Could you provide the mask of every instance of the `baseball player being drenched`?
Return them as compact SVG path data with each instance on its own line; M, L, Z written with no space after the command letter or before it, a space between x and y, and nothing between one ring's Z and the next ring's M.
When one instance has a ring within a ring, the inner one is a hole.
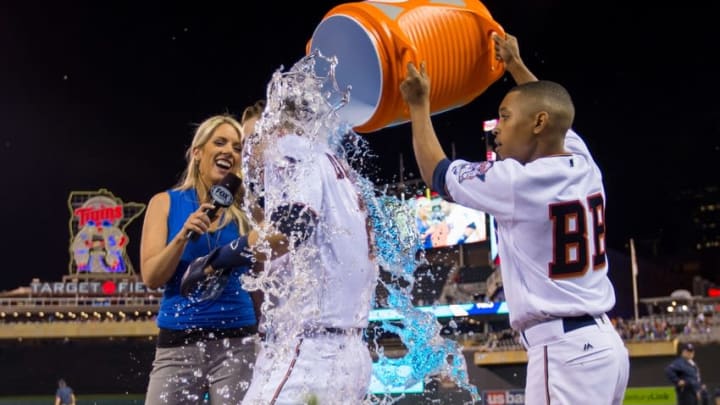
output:
M341 128L335 110L323 94L324 78L316 76L313 70L316 55L311 53L286 72L276 72L268 86L266 107L245 147L246 175L249 182L250 200L262 201L267 238L261 235L255 243L255 258L270 257L258 279L266 299L263 312L265 339L257 358L252 381L242 404L303 404L309 402L324 404L360 404L368 392L372 361L362 334L367 324L378 272L372 249L368 216L355 181L359 175L350 167L341 150L331 147L333 137ZM215 269L234 266L249 256L242 253L248 245L247 239L240 238L236 243L225 246L198 265ZM272 252L258 253L265 242ZM273 239L279 234L285 238L281 243Z
M419 70L409 63L407 76L399 88L409 107L414 151L422 178L444 197L465 206L491 213L497 219L502 278L512 327L519 332L528 353L526 404L621 404L628 379L629 365L628 352L605 313L615 305L614 289L607 276L608 266L605 249L605 196L601 173L584 142L572 129L574 107L567 90L554 82L540 81L527 69L520 57L516 39L509 34L505 39L495 33L493 37L497 54L517 84L500 103L495 149L501 161L473 163L461 160L449 161L443 151L432 125L429 102L430 82L423 61Z

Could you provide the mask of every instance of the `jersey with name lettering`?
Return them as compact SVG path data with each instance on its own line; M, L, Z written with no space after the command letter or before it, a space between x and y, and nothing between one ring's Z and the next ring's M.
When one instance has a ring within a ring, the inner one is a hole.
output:
M363 328L367 326L378 270L371 253L367 212L360 199L360 194L352 179L352 172L346 163L336 157L329 148L296 135L284 135L277 141L276 150L266 151L265 182L265 212L268 219L278 207L289 204L296 204L311 212L307 217L315 218L314 230L308 239L299 244L286 255L271 262L265 269L281 280L278 294L271 294L270 300L276 307L266 315L269 328L276 333L289 333L321 327L346 328Z
M574 131L568 131L565 141L566 154L540 158L524 165L512 159L474 163L461 160L452 161L445 175L445 192L453 200L463 205L490 213L497 219L502 279L512 327L520 331L538 322L553 318L587 314L598 315L610 310L615 304L614 288L607 276L608 268L605 247L605 195L601 173L583 140Z

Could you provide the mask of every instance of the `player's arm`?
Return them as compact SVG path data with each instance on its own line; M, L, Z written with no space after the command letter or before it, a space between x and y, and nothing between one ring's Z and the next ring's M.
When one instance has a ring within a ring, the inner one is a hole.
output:
M219 272L221 274L229 269L240 268L246 271L251 268L258 268L269 256L267 252L271 250L271 257L274 258L287 251L287 240L284 235L272 234L264 238L264 242L260 242L259 233L255 230L251 230L248 234L240 237L225 245L213 249L209 254L196 258L188 267L182 277L180 289L183 296L189 297L200 283Z
M262 289L255 290L249 291L252 301L257 323L260 324L262 311L262 307L264 299L264 293ZM251 272L256 274L264 271L265 264L262 262L255 262L251 268Z
M265 177L265 217L271 232L277 239L269 242L273 245L272 252L273 258L286 254L289 250L298 246L310 238L316 230L318 219L318 214L322 205L323 188L320 179L324 178L321 171L322 164L317 159L323 159L326 155L316 153L306 138L290 135L279 140L275 159L271 158L267 160L265 171L274 175Z
M407 76L400 85L401 93L409 108L414 152L423 180L443 196L473 209L480 209L498 216L510 215L514 203L512 194L513 186L513 164L499 162L497 166L504 166L493 171L491 177L489 171L493 164L470 163L459 160L451 162L443 151L431 122L429 97L430 83L423 63L419 72L413 64L409 62ZM488 174L488 180L484 178Z
M288 252L288 240L287 236L274 232L269 235L264 237L261 242L259 234L256 230L251 230L247 235L241 236L229 243L214 249L207 255L196 259L191 266L195 267L200 266L204 269L206 274L211 274L215 269L219 269L241 267L252 267L255 262L263 262L268 259L267 250L272 252L270 257L274 259Z
M246 266L251 266L255 261L262 262L282 256L288 252L291 246L297 246L309 238L314 231L317 220L317 215L302 203L288 203L275 208L270 216L270 225L266 235L261 239L259 233L255 230L251 230L247 236L242 236L230 243L216 249L208 255L207 265L215 269Z
M520 55L517 37L506 33L505 39L495 32L492 36L496 52L497 58L503 61L506 71L510 73L516 83L521 84L534 81L538 81L538 78L527 68Z
M511 75L517 84L521 84L534 81L538 81L538 79L526 66L520 55L518 42L515 36L506 33L505 39L497 34L493 34L492 38L494 42L497 58L503 61L506 69ZM586 145L580 136L572 130L569 130L565 138L565 149L571 152L589 156L591 155Z
M310 205L311 198L302 194L319 194L317 187L309 185L317 182L318 176L314 174L311 165L302 165L298 168L298 159L289 158L280 165L282 170L272 166L272 161L266 171L275 174L266 180L268 184L263 204L266 212L263 216L267 216L267 221L263 226L263 237L254 229L245 236L240 237L230 243L215 249L206 256L197 260L193 265L204 269L206 274L210 274L215 269L250 266L255 262L262 262L279 257L289 252L290 248L298 246L311 236L317 223L317 215Z
M413 63L408 63L407 76L400 85L401 94L409 109L411 123L412 139L413 148L416 160L422 179L428 185L433 184L433 174L440 163L445 161L448 166L449 161L440 144L432 124L429 95L430 91L430 82L426 72L425 62L421 62L419 72Z
M321 206L322 187L320 183L321 175L318 170L319 162L315 162L313 156L305 154L304 143L298 143L298 151L292 151L292 156L288 153L271 171L277 175L265 179L267 191L265 215L267 219L268 225L276 240L268 241L272 246L272 258L279 257L308 240L315 231L318 221L318 216L315 208ZM294 145L289 140L288 145Z
M168 193L164 192L155 195L150 201L147 208L142 230L140 254L141 254L141 274L144 284L151 289L159 288L167 282L173 275L178 265L187 242L185 235L191 230L201 234L207 231L210 225L210 220L202 211L212 207L212 204L202 204L197 211L189 216L181 231L168 243L168 232L167 223L170 206L170 198Z

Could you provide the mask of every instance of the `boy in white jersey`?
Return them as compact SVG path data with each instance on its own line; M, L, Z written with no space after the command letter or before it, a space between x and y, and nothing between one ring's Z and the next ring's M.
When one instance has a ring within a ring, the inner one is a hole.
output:
M525 396L527 404L621 404L627 384L629 365L628 352L605 313L615 305L614 290L608 278L605 245L604 190L600 171L581 138L570 129L574 118L574 107L567 91L556 83L537 80L521 61L516 39L509 34L506 39L494 34L497 54L518 85L507 93L500 106L496 135L496 151L502 160L494 162L471 163L461 160L449 161L439 143L431 122L429 101L430 85L423 62L419 71L410 63L407 77L399 87L409 107L415 155L423 179L444 197L462 205L492 214L497 220L502 276L512 327L520 332L529 357Z
M304 404L314 398L321 404L359 404L366 396L370 382L372 360L361 333L367 326L378 270L373 257L368 216L355 181L357 175L342 157L329 148L326 131L334 130L322 125L322 117L331 112L321 101L321 87L315 87L292 70L282 75L276 75L268 88L268 105L256 127L259 140L248 159L263 169L254 176L262 183L263 202L264 217L276 232L285 236L285 242L271 241L273 260L266 262L261 282L274 287L264 291L269 304L263 307L265 341L257 358L252 381L242 404ZM197 263L201 267L224 268L248 258L241 253L249 246L246 238ZM289 246L288 253L278 254L278 244ZM319 133L309 133L308 128L320 127Z

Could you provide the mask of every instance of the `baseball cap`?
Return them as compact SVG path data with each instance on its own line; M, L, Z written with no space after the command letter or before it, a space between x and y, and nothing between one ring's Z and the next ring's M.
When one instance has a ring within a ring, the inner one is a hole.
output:
M694 345L691 343L685 343L681 345L681 351L694 351Z

